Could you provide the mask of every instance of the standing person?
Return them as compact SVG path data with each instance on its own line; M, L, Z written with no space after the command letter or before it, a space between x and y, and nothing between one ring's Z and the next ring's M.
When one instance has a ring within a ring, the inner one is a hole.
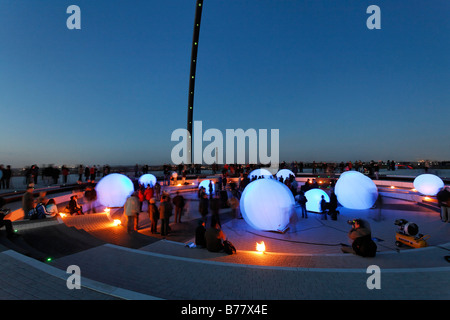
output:
M449 222L450 206L450 187L446 187L439 191L436 195L436 197L440 206L441 210L441 221L444 222Z
M5 169L3 164L1 165L0 166L0 189L6 189L6 185L5 176L6 169Z
M239 218L240 217L239 212L239 207L240 203L238 198L234 195L227 201L230 208L231 208L232 218L235 219Z
M207 221L208 209L209 203L207 195L204 191L202 194L201 192L201 197L199 203L199 211L202 217L202 218L205 222Z
M297 194L296 199L299 204L302 211L302 218L308 218L306 207L306 202L308 201L304 194L305 193L301 190L300 189L298 196Z
M160 217L161 223L161 235L163 236L167 236L169 232L169 223L170 217L172 213L173 208L167 195L163 194L159 208Z
M139 207L140 211L142 211L142 206L145 198L144 193L144 189L143 185L139 185L138 195L139 201L140 206Z
M69 171L67 167L64 165L63 164L61 171L62 171L63 179L63 183L64 185L67 184Z
M90 181L93 183L95 181L96 175L96 167L95 165L91 167L90 170Z
M212 215L212 219L215 219L221 228L221 226L220 218L219 214L221 203L220 198L216 196L209 200L210 204L210 207Z
M335 194L333 190L330 194L330 201L328 205L329 211L330 217L331 215L331 220L337 220L337 218L338 210L337 212L338 202L336 194Z
M154 195L154 190L152 185L148 184L144 192L144 199L146 202L148 206L150 202Z
M22 199L22 208L24 212L24 216L27 218L29 218L29 214L31 210L35 208L35 201L33 193L34 188L32 185L28 185L26 191L23 196Z
M182 173L182 185L185 185L186 179L186 170L183 170Z
M89 181L90 173L90 169L87 165L84 170L85 180L85 182L88 182Z
M156 205L156 202L154 198L151 198L149 202L148 210L151 223L151 233L154 234L158 233L157 230L157 225L159 217L159 211Z
M154 187L155 197L156 201L160 200L161 184L160 186L159 182L156 182Z
M183 196L177 190L176 195L173 199L173 203L175 207L175 223L181 223L181 217L185 204L185 200Z
M79 165L78 172L78 182L80 183L82 182L82 178L84 170L82 165Z
M139 201L137 196L137 192L135 192L129 197L128 197L124 205L124 214L127 218L127 231L129 234L135 232L137 229L137 215L139 211Z
M321 196L320 207L321 213L322 215L321 220L327 220L328 208L328 201L327 203L323 195Z
M393 159L390 164L391 170L394 171L395 171L395 163Z
M87 208L86 213L88 214L92 212L92 213L96 213L95 204L96 199L97 201L97 194L95 189L92 185L88 185L86 188L84 195L84 197L86 200L87 204Z
M374 163L374 169L375 179L377 179L378 181L379 177L379 171L380 167L378 162Z
M10 187L10 182L12 174L11 167L10 165L7 165L7 167L4 172L3 177L5 181L6 187L6 189L9 189Z

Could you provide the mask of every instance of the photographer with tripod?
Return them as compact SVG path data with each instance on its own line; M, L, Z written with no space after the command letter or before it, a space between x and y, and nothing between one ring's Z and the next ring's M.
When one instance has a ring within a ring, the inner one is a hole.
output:
M368 222L362 219L356 219L347 221L352 227L348 234L349 239L354 242L350 246L343 244L341 248L342 252L347 253L352 253L364 257L374 257L376 254L377 247L371 236L371 231L370 226Z

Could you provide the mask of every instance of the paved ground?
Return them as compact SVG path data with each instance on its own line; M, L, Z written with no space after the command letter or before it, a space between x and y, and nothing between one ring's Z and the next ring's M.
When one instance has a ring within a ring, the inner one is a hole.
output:
M149 234L147 217L142 213L139 234L127 235L123 226L114 226L111 220L121 216L121 209L112 210L110 215L100 213L63 219L64 227L83 229L101 242L79 251L59 257L51 262L44 263L4 248L0 255L0 263L9 275L2 282L1 299L132 299L205 300L360 300L386 299L417 300L448 300L450 296L450 264L443 258L449 255L450 224L440 222L438 213L411 203L394 199L385 199L382 209L359 211L340 209L339 221L321 221L317 215L311 214L308 219L301 219L285 233L263 232L250 229L243 219L231 219L228 210L222 210L222 222L225 233L238 249L237 254L210 253L204 249L185 247L193 238L193 230L199 217L194 194L184 193L189 200L189 208L181 224L171 224L172 232L166 239ZM363 258L341 253L339 244L347 241L346 234L349 228L345 221L355 217L365 217L371 224L373 236L379 239L377 256L373 258ZM420 249L403 248L399 250L394 246L396 226L392 223L398 218L404 218L418 224L422 233L430 234L429 247ZM66 283L69 275L66 271L69 265L78 265L81 271L82 290L68 290ZM379 278L380 289L369 289L366 283L378 275L367 269L373 265L378 266L381 273ZM261 254L255 252L256 242L265 241L267 253Z

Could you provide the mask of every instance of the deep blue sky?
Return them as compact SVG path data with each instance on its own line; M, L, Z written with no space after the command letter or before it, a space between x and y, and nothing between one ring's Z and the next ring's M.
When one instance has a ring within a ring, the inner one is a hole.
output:
M200 35L196 83L194 120L203 120L203 129L280 129L280 161L418 160L423 159L450 160L450 36L450 1L350 0L303 1L299 0L205 0ZM159 164L170 161L170 151L177 144L169 139L173 130L186 127L190 59L195 0L108 0L84 1L44 0L0 0L0 162L15 167L33 164ZM74 3L81 8L82 30L68 30L66 8ZM366 8L373 3L381 8L381 30L368 30Z

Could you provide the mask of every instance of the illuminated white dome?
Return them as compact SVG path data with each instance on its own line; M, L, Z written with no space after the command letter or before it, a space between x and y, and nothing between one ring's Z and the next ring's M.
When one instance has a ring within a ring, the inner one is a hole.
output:
M330 202L330 199L328 195L324 190L316 188L308 190L305 194L305 196L308 201L306 203L306 207L307 211L316 212L321 212L321 208L320 203L322 199L321 196L323 195L326 202Z
M145 186L146 187L149 185L154 186L156 186L155 185L157 181L156 177L152 174L145 174L141 176L138 181L139 183L140 184Z
M211 181L212 185L212 192L214 195L215 191L215 182L211 180L204 180L202 180L198 187L204 187L207 195L210 195L209 186L210 181Z
M269 178L273 176L271 172L265 169L261 168L262 169L256 169L250 172L248 176L249 179L252 180L253 176L257 176L255 177L258 178L262 176L264 178Z
M368 209L372 207L376 201L378 196L378 191L376 185L370 178L359 172L355 171L348 171L341 174L335 186L335 193L340 204L345 207L351 209Z
M442 179L435 175L431 174L421 174L415 178L413 184L414 184L414 188L421 193L421 194L430 196L434 196L444 187L444 183Z
M269 231L283 230L288 225L291 213L294 207L295 201L291 191L282 183L273 179L258 179L247 185L242 194L240 201L240 207L242 215L245 220L252 228L260 230Z
M295 175L291 170L287 169L282 169L277 172L276 176L278 180L282 177L284 181L292 175L295 177Z
M126 200L134 191L134 186L132 181L125 175L116 173L112 173L102 178L97 184L95 188L96 189L98 201L104 206L109 207L121 207L125 204Z

